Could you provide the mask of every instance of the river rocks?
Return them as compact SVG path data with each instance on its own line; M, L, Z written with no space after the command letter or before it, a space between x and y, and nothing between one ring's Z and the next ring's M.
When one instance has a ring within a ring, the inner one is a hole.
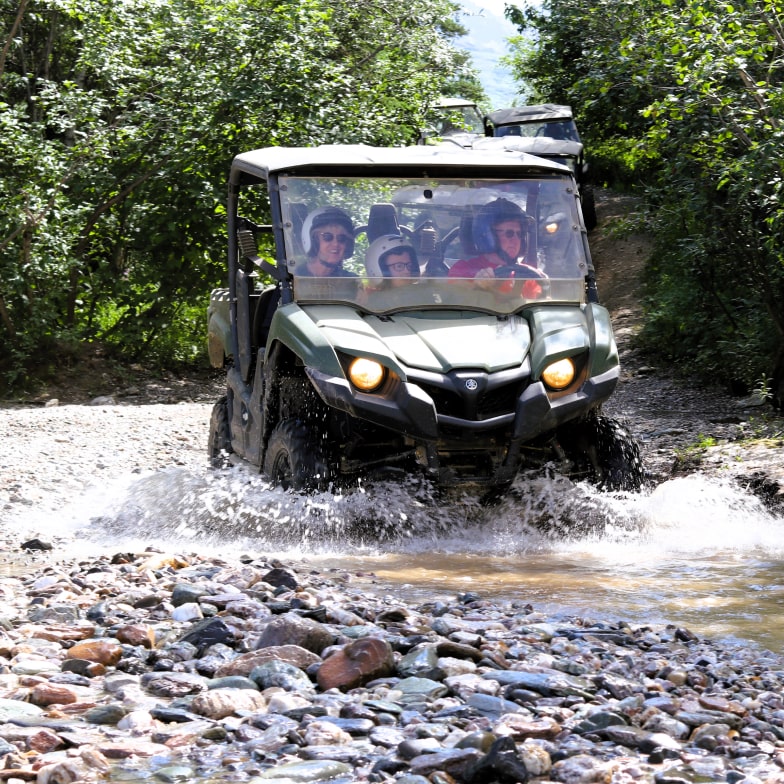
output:
M253 712L263 710L266 706L266 697L259 692L248 689L226 688L217 688L198 695L190 702L190 709L199 715L214 719L222 719L237 712L244 711Z
M394 659L392 647L386 641L372 637L351 642L327 658L317 670L317 683L324 691L334 688L346 690L355 688L377 678L383 678L392 674L394 670Z
M307 617L303 617L295 613L287 613L272 620L265 625L256 645L257 648L274 647L286 645L295 645L315 653L319 654L335 641L335 635L324 625Z
M321 657L297 645L283 645L279 646L272 646L240 655L221 665L214 673L215 677L223 677L231 675L248 675L255 667L272 660L289 663L300 669L304 670L313 665L321 662Z
M146 776L158 781L331 782L342 784L355 781L433 784L641 782L647 784L714 782L769 784L784 782L784 658L750 648L723 648L678 627L634 627L624 623L550 620L520 602L491 603L469 592L450 601L403 607L398 599L358 594L344 577L335 583L316 573L248 557L235 564L199 556L127 552L119 556L43 569L33 578L0 578L5 613L0 638L0 770L6 780L50 783L132 778L142 759ZM200 608L204 617L174 612L189 605Z
M69 659L77 659L84 660L108 666L115 666L119 661L123 653L122 647L116 639L97 639L93 640L86 640L74 645L66 651L65 657Z

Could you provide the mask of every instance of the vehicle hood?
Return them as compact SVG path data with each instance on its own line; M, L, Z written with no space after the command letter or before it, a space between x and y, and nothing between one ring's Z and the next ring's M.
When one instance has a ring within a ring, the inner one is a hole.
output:
M437 312L427 313L402 313L380 316L365 314L346 308L331 306L312 306L305 309L321 334L336 351L355 356L367 356L379 359L405 377L405 367L441 373L463 368L475 368L493 372L522 365L530 351L531 333L527 320L519 315L501 317L478 313Z

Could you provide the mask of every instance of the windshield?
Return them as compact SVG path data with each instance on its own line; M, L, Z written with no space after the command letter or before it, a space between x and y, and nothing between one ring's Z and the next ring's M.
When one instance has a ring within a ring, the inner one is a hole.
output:
M521 180L413 179L281 177L279 181L285 244L285 263L294 277L294 299L301 303L348 302L370 312L454 308L511 314L532 301L583 302L588 267L572 178L558 174Z
M474 104L468 104L463 106L435 107L431 110L431 118L434 129L436 135L445 135L466 132L484 134L484 126L482 117L477 108Z

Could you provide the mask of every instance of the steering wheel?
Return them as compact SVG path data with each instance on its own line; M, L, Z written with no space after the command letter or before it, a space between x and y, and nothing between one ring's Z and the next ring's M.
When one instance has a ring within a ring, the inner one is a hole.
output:
M512 294L515 290L517 285L520 284L519 295L525 299L537 299L542 293L542 289L546 284L540 285L534 281L541 280L550 280L546 274L536 268L526 264L517 264L494 268L493 273L495 277L502 280L499 286L500 294Z
M527 264L517 264L493 268L495 278L532 279L548 279L548 276L540 270Z

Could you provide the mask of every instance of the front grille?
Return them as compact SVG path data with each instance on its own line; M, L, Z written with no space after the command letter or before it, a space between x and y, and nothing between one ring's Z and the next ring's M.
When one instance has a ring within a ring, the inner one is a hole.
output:
M529 382L529 376L526 370L519 369L492 375L482 371L454 371L438 379L428 378L419 379L410 375L409 380L416 384L433 399L438 415L478 422L514 413L517 401Z
M452 389L445 389L429 384L422 383L418 385L433 399L437 413L460 418L465 418L464 413L464 401Z
M477 407L477 419L481 420L509 413L513 413L515 410L516 402L525 387L521 382L514 384L508 384L496 389L489 391L480 397Z

